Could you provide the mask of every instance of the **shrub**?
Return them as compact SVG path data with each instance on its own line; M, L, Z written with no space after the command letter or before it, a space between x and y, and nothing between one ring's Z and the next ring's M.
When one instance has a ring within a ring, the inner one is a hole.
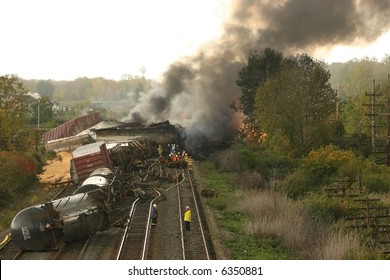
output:
M281 188L286 192L289 197L297 199L306 195L311 192L315 192L320 191L322 185L320 185L317 178L311 174L306 172L304 170L298 169L298 170L289 175L286 179Z
M289 175L283 187L290 197L298 198L306 195L311 192L316 192L321 191L322 187L330 184L338 180L348 178L356 178L363 161L355 156L352 152L338 149L338 148L332 145L328 145L328 146L312 151L305 157L301 160L299 166L296 171Z
M322 181L327 181L328 178L355 177L359 168L359 161L355 155L352 152L339 149L331 144L327 146L316 150L311 151L302 161L300 167L315 176Z
M263 147L255 146L248 146L237 146L240 156L240 163L242 167L241 170L244 171L249 171L254 170L261 174L265 180L278 180L282 179L292 170L294 166L294 162L288 158L284 155L279 155L268 150Z
M367 190L369 192L386 193L390 191L390 167L386 166L379 165L367 160L366 159L362 165L362 181L364 186Z
M221 171L228 172L236 172L241 170L239 155L237 151L233 149L230 148L225 150L219 151L210 156L210 160L214 163L216 168Z
M339 198L331 197L319 194L312 193L305 198L303 202L308 208L309 213L313 218L314 220L328 222L332 222L337 221L344 217L347 213L346 206L346 202L342 202Z
M17 152L0 151L0 180L1 184L0 186L1 190L0 193L6 197L14 197L25 190L30 186L38 181L36 174L37 169L37 165L33 158L30 158ZM1 203L5 203L3 199Z
M265 187L265 182L261 174L260 174L255 171L244 171L246 172L239 173L235 175L234 180L234 184L240 188L241 189L252 189Z

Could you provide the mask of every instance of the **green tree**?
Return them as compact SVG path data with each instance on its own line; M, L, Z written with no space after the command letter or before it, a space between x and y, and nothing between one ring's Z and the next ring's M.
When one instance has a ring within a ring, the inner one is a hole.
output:
M235 83L241 88L242 93L239 99L239 105L234 104L232 108L244 114L244 137L254 132L252 131L258 131L259 127L254 117L255 109L255 98L258 88L262 85L271 77L281 69L283 60L283 54L270 48L267 48L259 53L255 51L250 51L248 58L248 62L246 66L242 68L238 74L238 78Z
M54 84L49 80L45 81L46 80L41 80L37 83L36 87L36 91L42 96L52 99L55 88Z
M35 102L31 103L31 107L32 115L31 113L30 123L35 124L39 123L38 122L38 104L39 106L39 122L42 123L48 122L52 120L53 118L53 110L52 112L53 102L47 97L44 96L39 99L39 102Z
M274 144L279 145L285 149L287 147L294 155L301 155L306 153L312 149L331 142L336 135L332 119L336 106L336 94L329 83L330 73L326 71L322 62L316 61L312 58L306 55L296 55L284 59L283 68L266 81L258 90L256 94L255 111L256 119L262 126L267 135L267 139L272 140ZM275 143L274 136L279 138L282 143Z
M16 75L6 75L4 76L0 76L0 150L14 150L16 146L15 147L16 139L20 143L26 139L22 139L22 132L25 126L30 109L27 100L26 91Z

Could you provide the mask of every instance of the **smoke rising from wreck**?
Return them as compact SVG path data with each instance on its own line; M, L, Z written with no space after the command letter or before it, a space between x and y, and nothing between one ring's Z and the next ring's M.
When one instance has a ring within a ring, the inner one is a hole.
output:
M357 44L371 42L390 28L390 22L387 17L390 11L389 0L324 0L320 1L306 0L287 0L283 1L261 0L232 0L229 16L225 21L221 37L202 46L194 56L184 58L170 65L164 75L161 85L142 96L139 103L132 109L125 121L138 121L144 123L158 122L168 120L172 123L178 123L186 128L187 138L190 143L194 136L229 140L240 125L240 116L228 106L239 100L240 90L235 83L239 70L245 65L249 51L261 51L268 46L286 55L300 53L312 53L319 48L329 48L337 44Z

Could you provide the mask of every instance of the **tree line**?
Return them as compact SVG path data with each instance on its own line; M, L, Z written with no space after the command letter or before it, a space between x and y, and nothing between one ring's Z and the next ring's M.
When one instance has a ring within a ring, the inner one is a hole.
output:
M361 155L368 157L372 152L367 145L368 129L362 127L365 109L362 105L365 91L369 90L370 84L369 80L377 75L383 90L385 85L384 76L386 72L390 73L389 57L380 62L372 59L353 60L346 63L327 64L305 54L286 55L270 48L259 51L250 51L247 62L237 74L236 84L241 88L241 96L237 104L232 104L232 109L240 112L244 117L244 127L238 133L238 139L243 142L253 142L271 154L294 160L306 155L312 150L332 144L344 149L352 149ZM38 154L39 132L37 129L39 110L41 126L48 129L77 116L83 111L90 110L101 103L105 105L117 100L123 103L124 98L130 98L135 106L142 91L147 93L155 82L138 76L124 75L120 82L101 78L91 78L82 77L72 81L34 80L24 80L14 75L0 76L0 151L27 152L38 160L38 166L43 164ZM39 92L41 96L39 103L25 95L29 92ZM67 104L62 110L53 111L55 104ZM338 112L336 108L341 103L343 109ZM118 118L119 110L111 110ZM97 108L104 111L109 112L110 108ZM385 103L383 111L389 110ZM383 130L377 134L385 136Z

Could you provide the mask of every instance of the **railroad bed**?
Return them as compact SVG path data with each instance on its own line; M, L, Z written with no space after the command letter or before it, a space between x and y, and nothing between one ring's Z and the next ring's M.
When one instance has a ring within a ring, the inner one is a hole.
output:
M155 170L151 170L140 184L147 186L148 193L157 191L160 195L154 197L154 201L158 206L159 215L157 225L152 227L149 219L151 203L151 199L138 202L132 224L127 219L134 199L130 199L121 204L122 214L116 213L115 224L108 230L96 233L88 238L75 241L70 244L65 244L61 249L47 252L18 252L16 246L11 242L0 251L0 259L72 259L107 260L117 259L122 240L127 239L123 246L123 253L118 259L135 259L168 260L192 259L203 260L216 258L202 206L200 202L196 183L190 170L186 168L168 168L164 166L154 165ZM191 207L192 213L191 231L185 232L183 221L184 210L187 205ZM131 226L126 234L125 230L127 225ZM141 254L139 250L144 250Z

